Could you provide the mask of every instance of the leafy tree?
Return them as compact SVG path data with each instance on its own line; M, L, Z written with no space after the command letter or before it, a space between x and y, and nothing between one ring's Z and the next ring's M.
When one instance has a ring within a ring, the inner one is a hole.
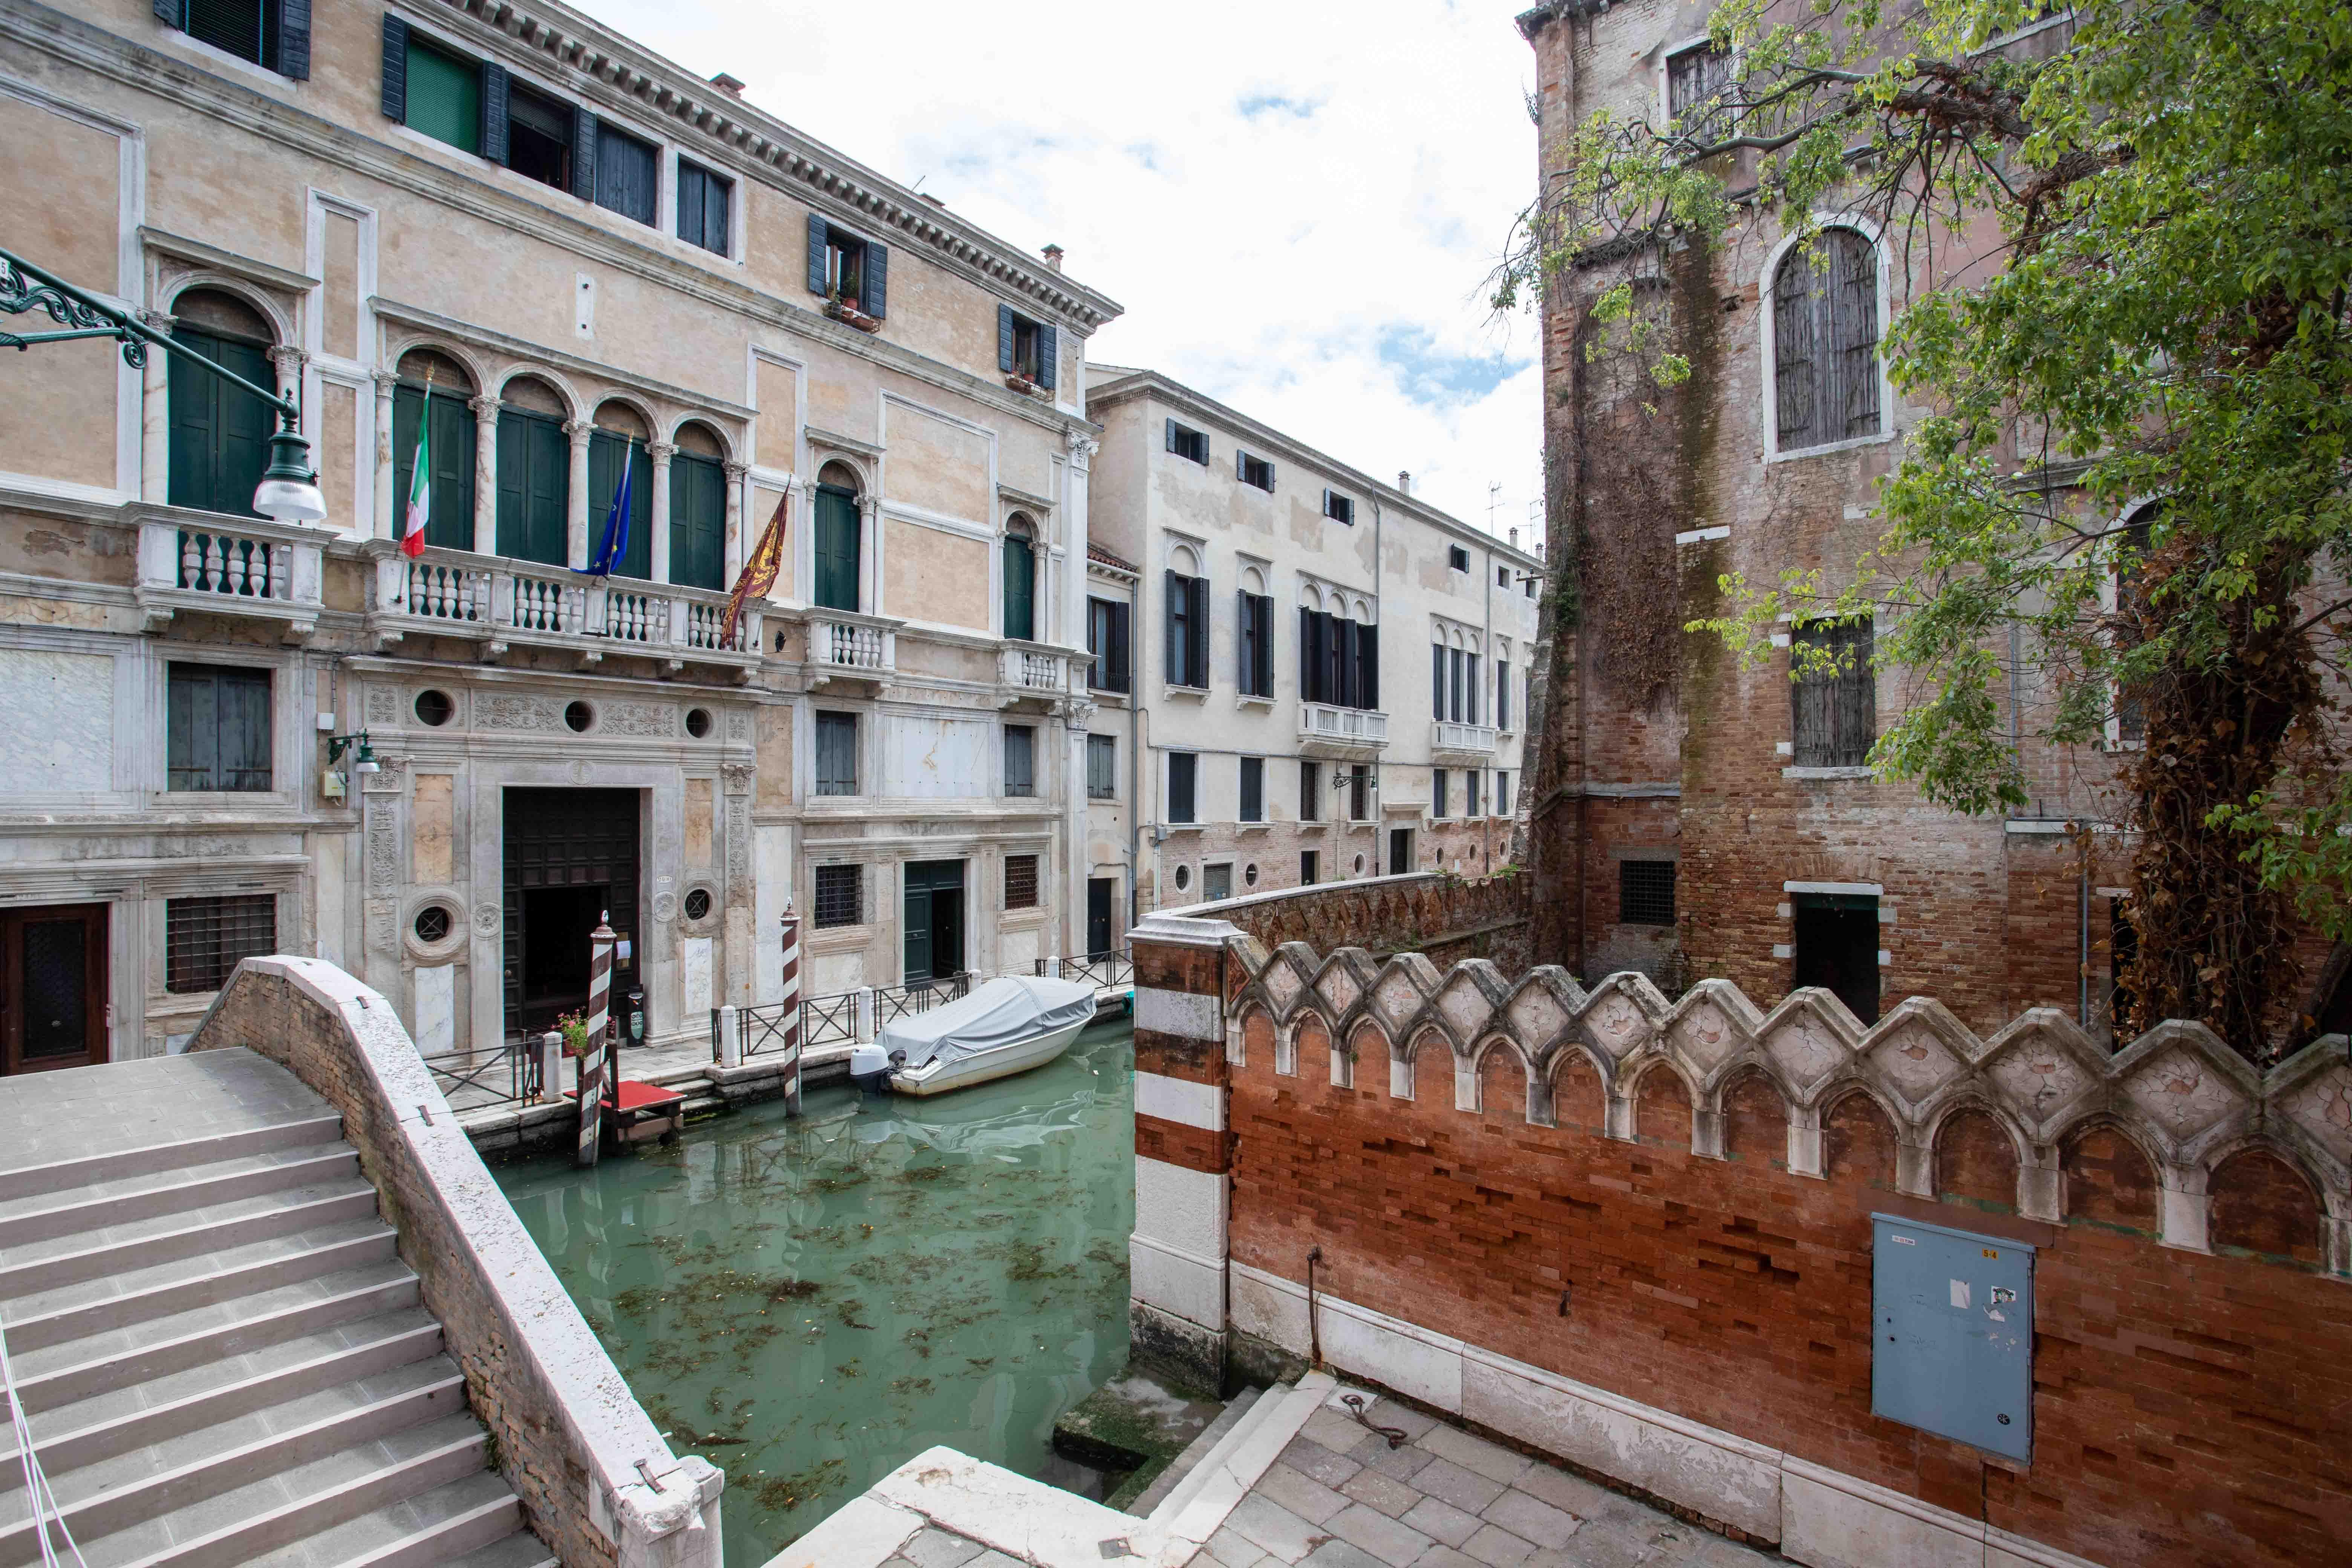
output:
M2119 757L2139 954L2123 978L2128 1031L2170 1016L2200 1019L2259 1060L2292 995L2294 920L2352 940L2352 791L2330 734L2351 670L2352 318L2352 11L2336 0L2089 0L2056 20L2034 0L1927 0L1899 12L1875 0L1729 1L1712 16L1711 38L1735 61L1717 97L1663 129L1603 110L1569 131L1560 174L1527 216L1496 298L1498 309L1665 247L1719 243L1747 219L1735 176L1792 228L1822 204L1874 212L1899 258L1927 278L1884 337L1894 384L1927 409L1878 495L1884 539L1846 582L1799 571L1769 586L1725 578L1729 613L1692 624L1759 661L1777 617L1878 614L1877 663L1906 671L1917 695L1873 750L1873 765L1949 808L1988 814L2028 800L2025 749L2087 745L2144 724L2145 748ZM1673 337L1624 284L1588 284L1609 351L1635 356L1662 388L1689 374ZM2000 257L1957 277L1935 265L1962 234ZM2012 734L2012 660L2045 696Z

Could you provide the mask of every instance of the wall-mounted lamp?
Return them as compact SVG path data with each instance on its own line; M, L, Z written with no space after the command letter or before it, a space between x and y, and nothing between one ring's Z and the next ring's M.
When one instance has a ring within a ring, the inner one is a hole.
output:
M353 751L352 772L369 775L380 772L380 765L373 751L368 731L362 731L352 734L331 735L328 737L329 750L327 759L330 766L341 759L346 751Z

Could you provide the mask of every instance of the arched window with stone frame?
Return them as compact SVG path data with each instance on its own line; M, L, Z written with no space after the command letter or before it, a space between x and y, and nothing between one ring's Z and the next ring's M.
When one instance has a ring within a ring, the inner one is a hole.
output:
M723 445L712 428L698 421L688 421L677 429L670 459L669 513L667 522L670 534L668 581L680 585L715 590L725 588L727 486Z
M394 537L404 536L421 426L426 434L427 509L425 542L428 546L466 551L474 549L478 458L477 418L471 404L476 389L471 374L453 356L421 346L401 355L394 400Z
M1034 526L1024 513L1014 512L1007 521L1003 542L1003 636L1009 639L1035 640L1035 620L1037 555Z
M1780 260L1771 279L1773 398L1776 448L1784 454L1884 434L1878 343L1881 330L1877 249L1870 238L1853 228L1834 226L1823 230L1812 244L1792 246Z
M166 500L172 505L242 517L258 517L252 501L268 462L268 443L275 424L269 405L253 394L175 354L167 356L168 458ZM174 342L247 381L267 388L277 385L270 353L276 338L267 319L249 303L221 289L195 288L181 294L173 305Z

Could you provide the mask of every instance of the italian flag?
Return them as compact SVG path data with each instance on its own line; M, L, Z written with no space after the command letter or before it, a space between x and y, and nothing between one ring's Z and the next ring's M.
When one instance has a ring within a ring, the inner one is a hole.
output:
M428 394L420 419L411 483L400 547L404 553L412 558L420 556L425 547L425 533L429 519L430 504L428 435L431 411Z

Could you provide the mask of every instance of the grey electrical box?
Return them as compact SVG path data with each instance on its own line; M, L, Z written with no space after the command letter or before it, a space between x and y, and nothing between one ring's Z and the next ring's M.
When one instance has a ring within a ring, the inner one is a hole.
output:
M1881 1214L1874 1215L1873 1413L2024 1462L2031 1458L2032 1398L2033 1247Z

